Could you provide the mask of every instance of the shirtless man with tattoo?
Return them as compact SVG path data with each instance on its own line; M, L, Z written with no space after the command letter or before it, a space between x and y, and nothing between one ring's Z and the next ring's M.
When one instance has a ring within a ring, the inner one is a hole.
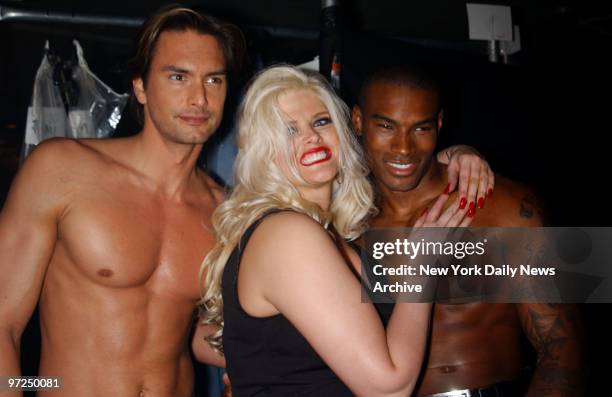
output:
M580 318L576 305L531 304L494 304L473 303L452 305L435 304L429 350L417 395L458 397L475 396L583 396L585 367ZM359 102L353 109L352 117L355 129L363 140L377 189L380 212L370 223L375 227L409 227L436 199L446 188L447 169L432 158L443 119L439 88L435 80L416 67L394 66L373 74L363 85ZM534 196L526 186L497 176L494 193L480 188L475 200L462 193L453 193L450 201L459 194L463 205L474 218L471 227L533 227L542 225L541 211ZM537 363L527 391L521 391L516 383L522 373L521 340L523 332L537 353Z
M198 271L203 258L214 242L210 222L211 213L222 198L222 190L195 165L203 144L220 125L226 96L228 70L235 64L237 46L233 28L188 9L174 7L160 11L145 22L132 63L133 91L142 115L142 130L134 137L105 140L53 140L42 143L30 156L15 179L0 219L0 376L19 376L20 341L23 330L38 302L42 340L39 376L61 376L64 389L44 394L63 396L191 396L193 392L193 371L189 348L195 306L200 294ZM17 396L18 392L0 391L1 396Z

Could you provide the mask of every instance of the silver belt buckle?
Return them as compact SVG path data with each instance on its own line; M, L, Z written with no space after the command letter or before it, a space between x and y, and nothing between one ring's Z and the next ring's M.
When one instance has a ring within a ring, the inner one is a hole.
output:
M462 390L456 390L428 395L427 397L472 397L472 394L469 389L464 389Z

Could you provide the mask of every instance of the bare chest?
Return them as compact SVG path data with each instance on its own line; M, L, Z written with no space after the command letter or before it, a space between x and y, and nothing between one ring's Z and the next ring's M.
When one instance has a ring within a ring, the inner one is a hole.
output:
M74 271L98 284L113 288L129 288L145 286L153 291L196 299L199 295L199 266L214 242L210 217L214 208L213 202L194 205L163 202L152 196L127 189L123 191L112 191L91 189L75 195L72 204L59 224L57 255L63 255L67 264Z

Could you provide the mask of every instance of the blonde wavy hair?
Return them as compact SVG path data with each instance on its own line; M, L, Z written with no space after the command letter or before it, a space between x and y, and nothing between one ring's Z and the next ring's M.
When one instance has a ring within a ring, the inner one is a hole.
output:
M245 95L239 112L238 153L234 166L234 177L235 185L228 199L218 206L213 214L212 221L216 236L216 243L205 259L199 271L203 294L199 303L201 323L221 326L220 330L206 339L213 349L222 353L223 304L221 290L221 279L227 261L248 227L271 209L291 209L309 216L326 227L331 223L341 237L351 240L360 236L367 226L367 219L374 213L372 188L367 177L368 173L361 148L349 126L349 110L342 100L338 98L325 80L318 74L305 72L288 65L270 67L256 76ZM317 204L304 200L274 159L283 162L293 178L301 183L306 183L300 176L292 149L292 142L287 117L279 108L279 96L294 91L309 91L315 93L327 108L339 138L338 175L334 181L330 212L325 212Z

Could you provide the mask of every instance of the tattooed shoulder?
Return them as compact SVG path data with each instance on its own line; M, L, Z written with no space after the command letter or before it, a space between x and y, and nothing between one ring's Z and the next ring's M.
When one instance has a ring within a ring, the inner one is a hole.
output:
M522 197L520 204L519 213L522 218L530 219L541 214L542 210L541 204L539 199L532 193L528 193Z

